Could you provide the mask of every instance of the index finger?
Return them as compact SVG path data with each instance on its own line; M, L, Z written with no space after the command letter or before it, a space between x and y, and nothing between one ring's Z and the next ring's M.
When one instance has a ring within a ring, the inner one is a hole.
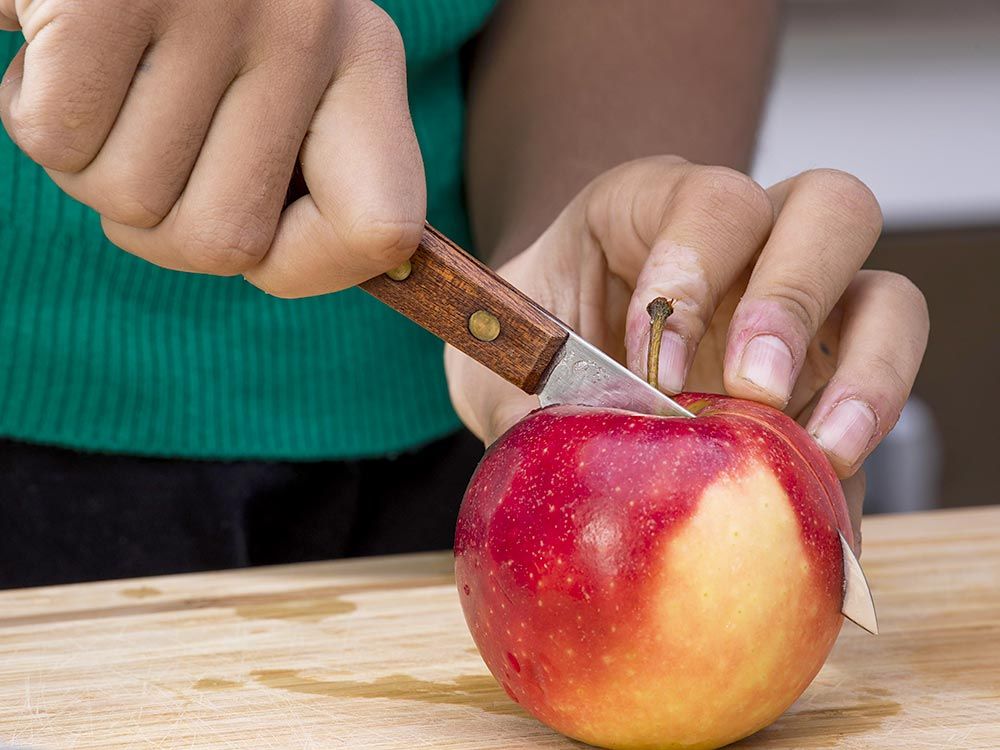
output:
M647 368L646 357L649 344L649 320L646 306L656 297L671 299L673 312L666 321L659 352L658 385L662 390L675 393L682 389L697 347L708 329L720 300L741 276L766 239L773 216L771 203L765 191L750 178L735 171L722 168L692 167L677 187L670 203L666 208L647 203L645 215L633 216L633 223L655 223L657 227L646 261L636 281L628 312L626 332L626 345L629 368L645 377Z

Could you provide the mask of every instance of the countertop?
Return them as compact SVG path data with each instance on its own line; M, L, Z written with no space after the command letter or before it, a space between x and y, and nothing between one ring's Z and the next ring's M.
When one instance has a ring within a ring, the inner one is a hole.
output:
M0 741L31 748L327 748L481 750L584 747L552 733L511 702L485 669L466 630L453 584L451 555L434 553L0 592ZM882 634L873 638L847 622L828 664L800 700L775 724L735 748L1000 748L1000 507L866 518L863 562L876 598Z

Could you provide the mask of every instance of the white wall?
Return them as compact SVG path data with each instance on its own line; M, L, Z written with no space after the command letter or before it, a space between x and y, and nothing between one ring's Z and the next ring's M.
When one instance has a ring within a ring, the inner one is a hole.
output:
M765 119L753 176L766 185L813 166L831 166L855 173L870 185L882 203L888 229L989 225L1000 226L1000 0L969 0L930 2L923 0L794 0L786 4L785 30L774 84Z

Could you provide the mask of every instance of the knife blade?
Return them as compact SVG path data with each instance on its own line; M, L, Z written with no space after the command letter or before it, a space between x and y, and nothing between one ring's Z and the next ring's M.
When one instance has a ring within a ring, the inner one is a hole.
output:
M598 405L656 415L694 417L693 413L644 381L600 350L569 330L568 337L554 359L537 392L542 406L564 403L591 405Z
M537 394L543 406L561 403L602 406L664 416L695 417L690 411L651 386L608 355L579 337L566 325L432 227L426 224L421 241L411 258L393 270L361 284L362 289L529 394ZM844 571L843 615L870 632L878 633L871 594L857 558L841 533Z
M878 627L877 616L872 595L864 572L852 548L842 533L840 533L844 571L844 588L842 608L842 614L863 629L874 635L878 634Z

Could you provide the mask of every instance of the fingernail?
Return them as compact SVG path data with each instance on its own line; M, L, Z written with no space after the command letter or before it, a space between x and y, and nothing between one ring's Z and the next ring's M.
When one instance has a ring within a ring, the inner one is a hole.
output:
M785 343L777 337L769 335L758 335L751 339L744 348L737 372L738 376L770 394L783 403L788 401L792 386L793 360L791 352Z
M819 424L812 432L813 436L822 448L849 466L854 464L859 460L875 434L877 429L877 418L872 408L863 401L856 399L849 399L839 403Z
M678 393L683 390L687 353L687 349L683 340L677 333L668 331L663 334L659 353L658 376L659 387L669 393Z

